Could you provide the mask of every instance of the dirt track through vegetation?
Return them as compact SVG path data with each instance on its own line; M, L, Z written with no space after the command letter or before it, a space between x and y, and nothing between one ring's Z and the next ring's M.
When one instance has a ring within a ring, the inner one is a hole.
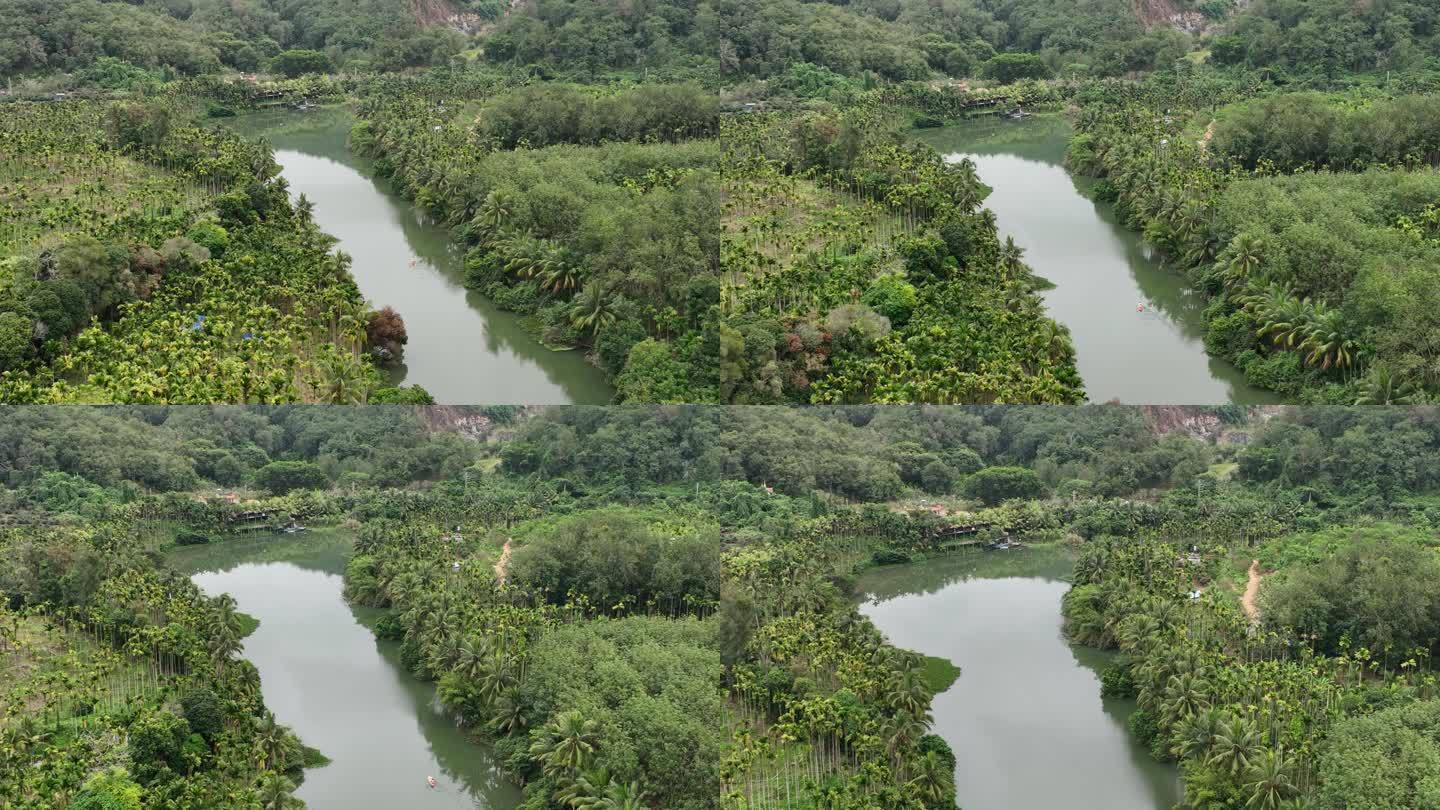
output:
M1242 607L1248 618L1253 622L1259 622L1259 611L1257 601L1259 587L1262 579L1259 561L1254 559L1248 571L1248 582L1242 598Z

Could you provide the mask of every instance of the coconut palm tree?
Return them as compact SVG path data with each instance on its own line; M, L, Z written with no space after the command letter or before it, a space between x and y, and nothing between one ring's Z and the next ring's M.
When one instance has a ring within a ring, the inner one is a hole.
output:
M489 192L482 203L476 216L473 221L477 226L488 238L492 238L504 229L509 223L513 215L514 204L511 195L503 191L496 189Z
M1245 806L1257 810L1280 810L1286 801L1298 795L1299 789L1293 778L1293 765L1286 757L1282 749L1265 749L1247 773L1246 791L1251 795Z
M358 357L327 346L312 365L312 386L319 400L328 404L358 404L364 401L369 388L367 370Z
M294 203L294 212L297 218L302 224L307 225L313 221L314 209L314 203L303 192Z
M1242 717L1233 717L1215 736L1209 764L1217 766L1234 776L1245 775L1261 750L1260 736L1252 722Z
M1225 261L1224 276L1229 284L1242 284L1258 271L1263 262L1263 255L1268 247L1263 237L1251 232L1246 232L1238 235L1233 239L1227 249L1227 255L1221 259Z
M524 711L524 705L518 689L512 687L502 692L496 701L493 715L490 724L492 729L509 736L523 731L527 724L527 720Z
M917 773L909 782L928 806L942 806L944 800L954 792L954 774L948 763L935 751L931 750L924 753L916 762Z
M1212 706L1200 712L1193 714L1181 721L1175 732L1174 754L1182 758L1196 757L1203 760L1209 757L1213 749L1216 737L1226 723L1226 715L1221 709Z
M595 810L646 810L649 806L648 802L649 796L643 789L639 781L633 781L626 783L611 781L607 787L603 798L591 806Z
M598 724L585 718L579 710L570 710L558 714L546 724L539 739L532 743L529 753L543 761L545 772L553 775L580 770L589 762L598 745Z
M263 810L286 810L302 805L291 795L296 786L293 781L281 774L270 771L262 776L257 787L257 798Z
M1262 327L1255 333L1260 337L1269 337L1274 345L1288 349L1293 348L1307 337L1314 309L1308 297L1301 299L1289 298L1281 307L1261 313Z
M275 771L283 771L285 767L285 755L286 729L278 724L273 712L267 710L261 717L255 719L255 737L256 753L261 769L268 768Z
M1007 236L999 251L998 258L998 265L1005 277L1011 277L1023 273L1025 268L1023 262L1024 249L1016 244L1012 236Z
M1354 405L1377 405L1410 404L1424 398L1414 383L1403 380L1387 366L1375 364L1359 386L1359 394Z
M1300 345L1301 350L1310 350L1305 362L1310 365L1319 365L1322 371L1333 367L1343 369L1353 365L1359 352L1358 344L1348 335L1348 326L1340 310L1326 308L1323 302L1316 305L1308 327L1308 334Z
M1209 684L1201 673L1186 672L1171 676L1167 683L1161 698L1162 712L1169 723L1173 724L1197 714L1209 706Z
M614 323L613 300L608 290L598 283L592 281L586 285L571 304L570 316L572 325L578 329L590 332L596 339L601 331Z

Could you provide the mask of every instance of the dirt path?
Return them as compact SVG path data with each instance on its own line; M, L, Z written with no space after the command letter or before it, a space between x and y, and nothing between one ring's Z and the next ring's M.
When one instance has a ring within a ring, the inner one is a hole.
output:
M1262 578L1259 561L1253 560L1248 572L1248 582L1242 598L1242 608L1252 622L1259 622L1259 610L1256 602L1259 588Z
M506 577L506 569L511 553L511 542L508 538L502 549L502 554L494 566L496 576L499 583L503 585Z

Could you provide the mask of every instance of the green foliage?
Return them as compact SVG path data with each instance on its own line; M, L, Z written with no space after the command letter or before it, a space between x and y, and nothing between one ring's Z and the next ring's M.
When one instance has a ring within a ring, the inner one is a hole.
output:
M722 250L724 313L719 346L722 397L738 404L867 402L1077 402L1083 399L1068 332L1045 315L1035 281L1013 241L1000 241L993 217L979 208L987 192L970 161L948 162L932 149L909 142L894 128L896 108L911 108L927 92L908 85L869 92L843 109L731 116L723 122L725 197ZM937 104L970 101L968 93L935 91Z
M600 608L627 603L677 613L688 603L686 597L713 600L718 598L719 557L717 535L708 530L668 538L654 530L633 514L618 510L591 512L562 521L541 536L528 539L512 556L509 576L558 605L579 597Z
M351 325L364 314L365 305L348 272L347 259L330 252L331 241L291 205L267 146L223 131L198 128L166 102L10 104L0 126L17 159L6 162L7 181L0 197L8 227L0 248L0 386L0 400L11 402L359 401L380 382ZM28 348L23 339L24 323L31 329Z
M1324 809L1371 810L1393 807L1424 807L1436 799L1435 775L1440 766L1440 701L1431 701L1386 709L1370 716L1352 718L1337 724L1328 736L1320 752L1316 806Z
M413 82L396 79L378 83L362 104L351 142L358 152L377 158L377 169L422 208L453 227L466 246L467 282L506 309L536 315L546 342L586 346L619 387L623 396L653 401L713 401L717 376L713 327L719 295L717 213L714 98L692 85L659 85L606 93L570 86L543 86L500 93L437 75ZM453 111L468 104L481 104L479 138L472 130L474 116L459 116Z
M132 781L126 771L118 766L114 766L107 770L96 774L87 780L82 791L76 799L68 806L68 810L141 810L142 788Z
M1433 547L1419 544L1424 535L1381 528L1353 533L1346 544L1321 561L1307 566L1292 566L1263 585L1261 592L1262 613L1267 623L1314 637L1319 649L1339 655L1349 643L1372 649L1405 651L1421 648L1440 635L1440 560Z
M207 689L197 689L183 695L180 702L183 709L184 717L192 731L201 735L207 740L213 740L223 727L224 717L219 697L212 691Z
M311 73L327 73L332 67L329 57L324 53L312 50L298 49L291 49L279 53L272 59L271 64L272 69L287 77L292 78Z
M1440 187L1440 177L1429 165L1436 160L1432 104L1405 97L1362 104L1318 94L1273 94L1217 110L1208 142L1176 104L1201 105L1156 81L1151 99L1099 99L1084 112L1067 160L1075 171L1105 178L1127 223L1144 230L1147 240L1189 269L1188 275L1210 295L1208 349L1244 368L1248 381L1296 397L1375 404L1424 400L1434 385L1427 334L1434 330L1433 313L1418 302L1432 298L1440 276L1440 243L1427 236L1431 204ZM1337 171L1304 171L1324 165Z
M1051 72L1049 67L1038 55L1019 53L1001 53L985 62L983 69L986 76L995 80L1001 84L1010 84L1023 79L1040 79L1049 78Z
M325 488L330 485L329 479L321 468L314 463L302 461L274 461L256 471L254 475L255 485L276 495L284 495L296 490Z
M987 505L995 505L1009 499L1029 499L1041 496L1045 491L1045 486L1033 470L1017 467L997 467L983 469L967 477L964 482L964 490L967 497L979 500Z

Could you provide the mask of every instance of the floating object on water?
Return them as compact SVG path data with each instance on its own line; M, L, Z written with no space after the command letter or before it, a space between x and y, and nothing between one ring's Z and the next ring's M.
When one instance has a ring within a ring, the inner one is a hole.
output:
M1145 305L1142 303L1137 303L1136 308L1136 312L1145 312Z
M427 776L427 782L429 788L433 789L437 787L437 783L436 778L432 776Z

